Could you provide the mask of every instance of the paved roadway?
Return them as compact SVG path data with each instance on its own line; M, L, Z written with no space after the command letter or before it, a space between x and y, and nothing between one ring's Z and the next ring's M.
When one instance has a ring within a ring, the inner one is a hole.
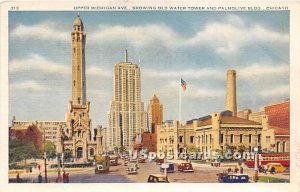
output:
M137 175L128 175L126 170L128 166L124 166L122 160L119 160L119 166L110 166L110 172L102 174L95 174L93 168L84 169L79 171L75 171L69 172L70 176L69 177L70 183L143 183L147 182L149 174L160 173L159 169L159 165L154 162L139 163L140 168ZM193 163L194 171L193 173L185 173L179 172L177 168L177 163L175 166L175 172L167 174L170 182L183 183L214 183L218 182L216 174L228 169L228 167L214 168L208 165L199 164ZM26 178L30 180L37 181L38 172L33 174L22 174L20 178ZM55 182L57 176L57 172L49 172L48 175L48 182ZM254 174L252 169L245 168L245 173L248 173L250 177ZM15 175L10 175L11 178L15 178ZM176 161L178 164L181 161ZM43 177L44 180L44 174Z

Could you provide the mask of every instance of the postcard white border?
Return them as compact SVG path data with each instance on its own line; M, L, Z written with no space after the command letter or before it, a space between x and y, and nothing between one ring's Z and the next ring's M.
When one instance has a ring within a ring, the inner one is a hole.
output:
M194 1L190 2L182 1L145 1L141 0L137 1L124 0L125 1L83 1L77 2L65 1L9 1L1 3L0 18L1 25L0 30L1 34L0 39L1 44L0 51L1 64L0 69L1 76L0 83L0 98L1 102L0 119L1 126L0 133L1 156L0 157L0 191L81 191L104 191L108 192L113 191L171 191L175 192L180 191L205 191L209 190L218 191L227 191L234 192L247 191L252 192L256 190L261 191L265 191L280 192L284 191L289 192L300 191L300 97L300 43L299 39L300 29L300 2L294 1L285 2L281 1L257 1L251 2L247 1L231 2L200 2ZM140 183L134 184L108 184L104 183L94 184L70 184L66 185L62 184L8 184L8 85L8 11L13 7L18 7L20 11L90 11L88 10L74 10L74 6L125 6L129 7L138 5L151 6L208 6L226 6L231 7L246 6L259 7L264 8L268 6L288 6L290 13L290 82L291 128L290 140L291 146L291 170L290 183L276 184L205 184L200 183L194 184L144 184Z

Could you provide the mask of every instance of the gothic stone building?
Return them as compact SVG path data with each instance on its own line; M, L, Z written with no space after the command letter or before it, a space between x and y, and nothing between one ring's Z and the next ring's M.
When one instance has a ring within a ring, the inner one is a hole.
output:
M73 26L73 30L71 34L72 38L72 99L69 104L68 112L66 114L66 122L67 126L66 128L60 127L57 133L57 152L60 153L64 151L70 151L74 158L76 162L84 162L88 160L92 160L96 154L100 154L101 144L100 127L97 128L96 137L95 141L91 138L91 120L89 116L90 106L90 102L86 100L86 88L85 65L85 47L86 35L84 32L84 26L79 14L74 21Z

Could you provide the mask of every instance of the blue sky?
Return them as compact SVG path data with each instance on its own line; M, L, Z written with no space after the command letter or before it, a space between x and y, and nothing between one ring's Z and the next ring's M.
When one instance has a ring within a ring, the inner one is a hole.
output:
M164 107L164 120L171 119L178 119L178 101L180 81L180 76L187 82L188 86L186 91L182 93L182 120L187 120L203 116L216 111L225 110L226 70L231 69L237 70L237 91L238 109L250 108L255 111L264 105L289 98L289 12L285 11L259 12L153 12L149 11L139 12L111 12L84 12L80 13L87 35L86 48L87 97L91 104L90 114L95 128L98 123L106 126L106 116L112 96L113 80L112 76L114 64L124 60L124 50L128 49L129 61L141 65L142 89L142 100L146 108L152 95L156 93ZM10 120L14 114L18 120L64 120L71 94L71 36L72 24L77 12L54 12L9 12L9 108Z

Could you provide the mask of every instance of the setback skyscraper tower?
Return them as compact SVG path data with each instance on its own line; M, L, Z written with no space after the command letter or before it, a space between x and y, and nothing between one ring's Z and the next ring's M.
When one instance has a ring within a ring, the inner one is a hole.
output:
M146 112L144 112L144 105L141 101L141 89L140 70L139 66L128 61L128 55L126 50L125 55L125 61L115 64L114 69L113 101L111 101L110 108L108 115L108 144L110 148L121 147L132 147L133 143L133 139L136 134L144 132L146 129Z

